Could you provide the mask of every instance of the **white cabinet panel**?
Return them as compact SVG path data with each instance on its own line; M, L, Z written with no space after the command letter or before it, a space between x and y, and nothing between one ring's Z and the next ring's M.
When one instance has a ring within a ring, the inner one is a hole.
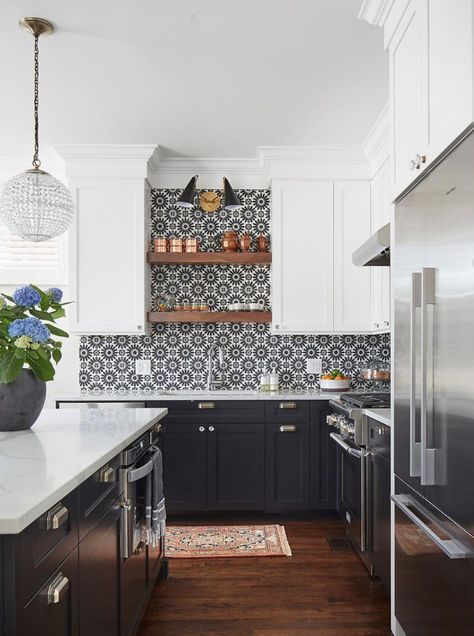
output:
M371 289L372 307L371 326L373 331L380 332L385 332L389 330L390 326L390 267L371 267ZM380 169L371 181L371 234L375 233L378 229L391 221L392 209L393 207L390 201L390 183L389 162L387 161Z
M425 112L427 107L425 65L426 67L427 41L426 30L423 18L423 10L427 0L411 0L389 47L390 86L392 117L392 178L394 195L400 193L418 174L425 166L416 157L425 154L424 146L426 135L426 116Z
M457 0L449 2L445 0L428 0L428 74L429 98L427 158L429 162L445 149L473 120L473 50L472 46L473 28L473 0Z
M351 333L371 331L371 283L370 268L360 267L355 266L352 261L352 254L370 235L370 183L361 181L340 181L334 183L334 331Z
M107 333L111 334L146 333L145 315L146 309L146 254L145 235L147 192L144 179L74 179L69 183L76 197L76 215L70 234L71 272L71 293L75 302L71 306L71 329L73 333L94 334Z
M273 253L272 288L273 330L278 333L294 333L298 334L319 332L330 333L333 329L333 187L331 181L289 179L287 180L273 180L272 185L272 249Z

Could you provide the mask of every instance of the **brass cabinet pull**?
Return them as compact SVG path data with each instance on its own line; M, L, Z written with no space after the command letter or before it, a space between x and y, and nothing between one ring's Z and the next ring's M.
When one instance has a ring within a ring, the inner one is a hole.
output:
M99 476L99 482L102 483L109 483L113 481L115 481L114 476L115 476L115 472L113 468L109 466L105 466L100 469Z
M202 409L200 410L207 409L215 409L215 405L216 406L214 402L199 402L198 405L198 409Z
M53 580L48 587L47 592L47 601L48 605L53 604L58 604L68 590L69 586L69 579L60 572Z
M297 407L297 406L296 402L280 402L279 404L279 408L282 409L296 409Z
M53 530L57 529L61 526L67 521L69 517L69 513L67 508L60 503L59 503L48 511L47 515L46 524L47 530Z
M296 432L297 428L296 425L281 425L279 428L280 432L284 433L287 432Z

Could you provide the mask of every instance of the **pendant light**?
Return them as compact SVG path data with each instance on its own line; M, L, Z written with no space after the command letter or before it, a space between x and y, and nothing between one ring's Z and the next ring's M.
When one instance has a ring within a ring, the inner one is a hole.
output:
M62 234L72 222L74 208L73 201L70 191L58 180L40 168L41 164L39 157L39 52L38 41L41 34L48 35L54 32L54 24L41 18L26 17L19 20L19 25L34 36L34 150L32 168L8 180L3 186L0 192L0 217L12 234L19 236L23 239L36 242L49 240Z

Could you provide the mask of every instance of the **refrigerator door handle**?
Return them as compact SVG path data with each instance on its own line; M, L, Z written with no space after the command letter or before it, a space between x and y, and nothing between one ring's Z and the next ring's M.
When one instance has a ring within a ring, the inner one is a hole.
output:
M417 308L421 308L421 273L414 271L411 275L410 323L410 400L409 423L410 445L409 449L410 457L410 477L420 477L421 473L421 442L416 442L416 374L417 352L416 313Z
M427 537L451 559L457 559L470 558L474 557L474 553L470 546L464 544L455 537L449 534L439 523L435 516L431 514L428 510L416 502L416 500L410 495L399 494L397 495L391 495L391 499L394 503ZM428 520L434 528L447 538L438 535L424 520Z
M421 398L420 402L421 454L421 485L434 485L438 483L436 472L437 462L440 451L433 446L433 382L434 366L433 353L434 321L435 289L435 268L423 268L421 275Z

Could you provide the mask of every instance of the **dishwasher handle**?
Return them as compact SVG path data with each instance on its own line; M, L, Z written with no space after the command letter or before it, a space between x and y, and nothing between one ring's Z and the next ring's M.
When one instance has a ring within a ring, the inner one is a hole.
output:
M456 538L452 536L443 528L432 514L422 506L417 503L414 498L408 495L400 494L396 495L391 495L391 499L394 503L429 539L451 559L457 559L470 558L474 557L474 553L472 549L464 544ZM429 520L436 529L451 538L445 539L438 535L417 513Z
M334 432L330 432L330 437L346 452L350 455L358 458L362 460L363 454L361 450L353 448L346 442L344 440L341 436Z

